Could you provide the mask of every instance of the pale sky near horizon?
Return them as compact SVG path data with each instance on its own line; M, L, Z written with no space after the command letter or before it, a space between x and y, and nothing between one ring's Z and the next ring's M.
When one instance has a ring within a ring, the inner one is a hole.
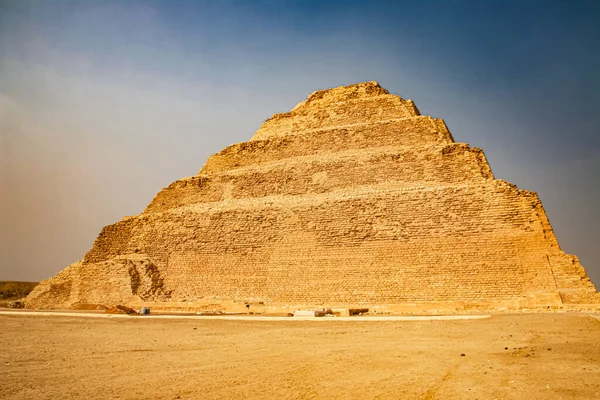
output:
M289 110L314 90L376 79L390 91L415 101L422 114L444 118L456 140L484 149L495 176L539 193L563 251L578 255L592 280L600 287L600 256L596 248L600 238L600 75L600 1L330 1L62 1L0 0L0 280L38 280L48 278L84 256L102 227L142 211L156 193L176 179L196 174L210 155L233 143L248 140L263 121L275 113Z

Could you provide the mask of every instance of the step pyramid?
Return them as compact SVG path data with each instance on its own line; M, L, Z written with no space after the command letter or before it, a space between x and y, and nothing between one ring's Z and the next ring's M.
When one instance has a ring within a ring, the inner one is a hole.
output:
M495 178L482 150L454 140L443 120L421 115L413 102L392 94L373 81L315 92L287 113L277 114L265 121L249 141L232 145L211 157L196 176L178 180L159 192L143 212L104 228L84 258L38 286L25 301L28 308L76 308L96 304L148 305L192 309L211 306L230 308L253 303L282 310L298 307L372 307L385 310L426 309L462 310L470 308L508 309L562 307L570 305L600 303L599 295L575 256L565 254L560 248L538 195Z

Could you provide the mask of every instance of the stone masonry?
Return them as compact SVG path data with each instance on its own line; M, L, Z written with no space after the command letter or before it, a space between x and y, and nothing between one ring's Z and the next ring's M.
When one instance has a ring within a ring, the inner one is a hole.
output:
M236 308L239 304L259 304L272 310L288 310L297 307L367 307L384 310L458 311L472 309L552 309L600 303L600 297L576 257L561 251L538 195L494 178L483 151L455 141L442 120L421 115L413 102L389 93L374 81L315 92L289 112L275 115L266 121L248 142L234 144L211 157L196 176L178 180L159 192L143 213L105 227L84 259L42 283L25 299L28 308L76 308L96 304L150 305L166 309Z

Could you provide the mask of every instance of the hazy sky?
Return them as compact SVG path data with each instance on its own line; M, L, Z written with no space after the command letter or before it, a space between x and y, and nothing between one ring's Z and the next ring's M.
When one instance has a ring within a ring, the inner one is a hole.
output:
M314 90L375 79L389 91L414 100L422 113L444 118L456 139L484 149L496 176L539 194L564 251L578 255L593 281L600 287L600 80L600 1L592 1L244 1L54 1L0 0L0 280L37 280L50 277L85 254L103 226L142 211L159 190L178 178L195 175L210 155L232 143L248 140L261 123L274 113L288 110Z

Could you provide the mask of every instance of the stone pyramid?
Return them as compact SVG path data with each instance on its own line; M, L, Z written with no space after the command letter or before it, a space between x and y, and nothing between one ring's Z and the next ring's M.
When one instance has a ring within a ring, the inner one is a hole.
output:
M79 308L95 304L150 305L167 309L239 308L248 303L279 311L302 307L371 307L377 311L554 308L600 303L599 295L575 256L565 254L559 246L538 195L494 178L483 151L454 141L443 120L421 115L413 102L391 94L374 81L314 92L289 112L275 115L264 123L249 141L235 144L212 156L196 176L180 179L158 193L143 213L105 227L83 259L41 284L26 299L27 308Z

